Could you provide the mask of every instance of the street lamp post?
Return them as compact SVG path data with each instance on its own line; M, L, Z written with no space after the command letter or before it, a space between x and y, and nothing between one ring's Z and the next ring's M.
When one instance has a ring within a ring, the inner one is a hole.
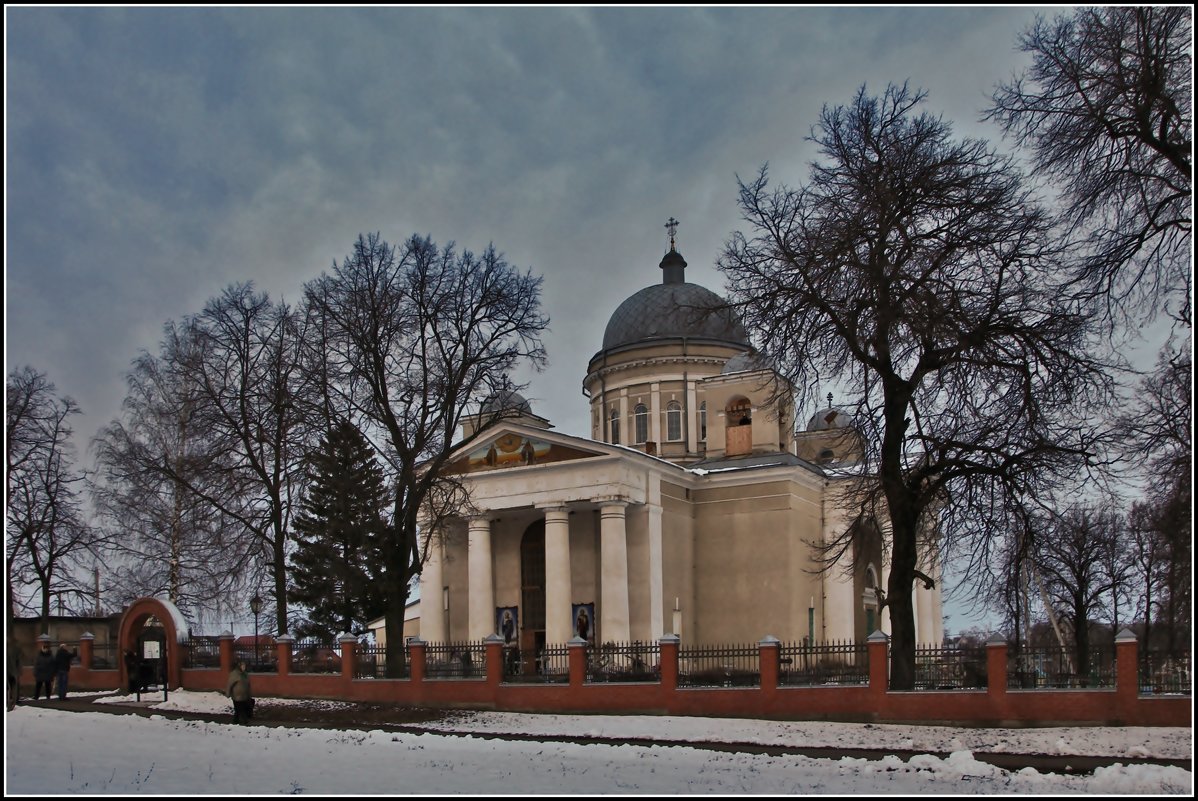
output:
M256 593L250 601L250 608L254 615L255 626L254 633L255 668L259 664L260 660L259 653L259 633L258 619L262 606L262 598Z

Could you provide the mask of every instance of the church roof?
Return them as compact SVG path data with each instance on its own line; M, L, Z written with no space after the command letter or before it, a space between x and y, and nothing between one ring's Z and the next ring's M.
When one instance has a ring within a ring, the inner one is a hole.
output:
M625 300L612 314L604 334L603 350L648 341L682 337L712 339L748 346L748 334L719 295L699 285L685 282L684 273L686 262L676 250L670 249L659 265L663 271L663 282L644 288Z

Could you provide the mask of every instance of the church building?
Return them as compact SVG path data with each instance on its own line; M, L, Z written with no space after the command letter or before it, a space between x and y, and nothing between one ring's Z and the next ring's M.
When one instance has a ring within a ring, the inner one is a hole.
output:
M660 281L633 294L614 311L582 383L590 405L591 438L559 434L518 394L490 399L468 427L502 409L503 418L456 455L453 469L468 487L473 510L434 537L421 579L419 633L426 642L479 640L495 633L527 650L580 637L593 642L653 641L673 632L686 644L749 644L769 635L788 641L864 640L875 629L889 630L888 615L879 613L879 593L888 580L884 522L862 521L843 495L864 478L854 467L860 448L848 414L830 405L799 422L788 390L716 293L686 280L686 262L675 248L672 224L670 248L660 263ZM921 565L937 586L913 589L917 642L938 644L943 639L939 565ZM852 541L829 567L822 546L852 527Z

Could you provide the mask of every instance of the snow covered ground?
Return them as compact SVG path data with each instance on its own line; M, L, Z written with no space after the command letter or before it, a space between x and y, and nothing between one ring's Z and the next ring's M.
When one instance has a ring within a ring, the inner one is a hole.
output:
M1012 773L973 759L974 751L1138 757L1187 758L1193 754L1192 728L1149 728L976 729L637 716L576 716L462 712L428 726L460 732L588 736L605 738L739 742L791 746L951 751L945 759L925 754L905 761L894 755L879 761L756 755L681 747L573 744L373 731L368 732L265 727L63 711L22 705L6 715L6 793L29 794L513 794L733 794L957 794L996 793L1193 794L1192 773L1175 767L1115 765L1088 776L1053 775L1025 769ZM230 703L218 694L180 691L159 709L227 713ZM264 714L275 704L299 703L280 699L259 699ZM122 696L97 701L126 702Z

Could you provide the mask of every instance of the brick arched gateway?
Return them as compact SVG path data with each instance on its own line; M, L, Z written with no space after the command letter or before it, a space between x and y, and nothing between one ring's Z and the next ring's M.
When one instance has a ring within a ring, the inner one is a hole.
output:
M176 689L181 686L183 657L181 644L188 635L188 623L178 608L170 600L146 597L136 600L127 607L121 619L118 640L120 652L119 667L122 688L129 686L129 678L124 655L128 650L135 649L148 620L153 617L161 623L165 633L166 665L167 682L170 689Z

